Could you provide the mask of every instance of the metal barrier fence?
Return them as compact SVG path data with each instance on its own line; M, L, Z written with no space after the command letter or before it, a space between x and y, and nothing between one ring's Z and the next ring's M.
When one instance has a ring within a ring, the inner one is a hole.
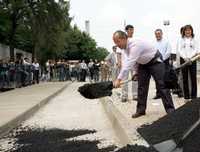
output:
M0 63L0 91L17 88L19 88L30 85L35 83L39 83L39 81L60 81L75 80L79 81L79 76L80 78L81 73L79 70L74 68L70 70L69 68L63 66L59 66L55 65L53 66L48 70L43 67L40 67L40 70L35 70L33 65L29 64L25 64L7 63Z
M27 65L11 63L8 64L6 63L2 64L0 64L0 89L2 90L6 89L19 88L25 86L30 85L34 83L34 70L32 65Z

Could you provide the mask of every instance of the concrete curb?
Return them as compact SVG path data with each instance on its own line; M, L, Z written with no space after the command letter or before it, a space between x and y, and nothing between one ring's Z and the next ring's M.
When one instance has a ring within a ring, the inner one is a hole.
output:
M103 107L112 125L114 131L119 140L120 143L118 143L122 145L120 146L125 146L128 144L132 145L136 144L143 145L148 147L149 145L140 135L137 131L135 126L131 125L125 117L118 109L114 104L112 100L107 97L105 98L101 98L100 100Z
M128 144L134 144L131 134L130 129L131 126L123 115L115 106L112 101L108 98L101 98L100 100L105 111L111 123L116 135L118 138L120 142L121 146L126 146Z
M11 130L20 124L24 121L31 117L32 115L45 105L52 99L63 91L72 83L70 82L63 86L63 87L52 94L38 103L39 104L34 105L34 106L23 113L15 118L4 125L2 126L0 126L0 138L4 136L6 134Z

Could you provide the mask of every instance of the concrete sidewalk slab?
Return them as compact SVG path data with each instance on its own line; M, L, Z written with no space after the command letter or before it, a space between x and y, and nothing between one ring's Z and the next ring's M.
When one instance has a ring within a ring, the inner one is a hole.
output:
M46 83L43 83L36 85L29 86L24 88L16 89L11 91L0 93L0 136L2 136L12 129L35 113L38 109L45 105L49 101L59 93L63 91L71 82L50 82Z

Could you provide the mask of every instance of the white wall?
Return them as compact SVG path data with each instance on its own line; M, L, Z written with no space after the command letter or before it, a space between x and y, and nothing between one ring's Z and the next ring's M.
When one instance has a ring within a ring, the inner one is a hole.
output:
M0 45L0 59L10 58L8 57L10 57L10 53L9 46L8 46L1 44ZM27 52L21 51L23 50L15 49L14 52L16 56L16 53L20 53L24 55L22 56L29 58L31 61L32 57L32 54Z

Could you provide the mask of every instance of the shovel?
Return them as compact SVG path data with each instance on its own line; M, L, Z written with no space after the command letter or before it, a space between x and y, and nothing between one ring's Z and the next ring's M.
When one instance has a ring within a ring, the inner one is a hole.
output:
M182 64L174 70L178 71L179 71L179 70L187 65L189 65L193 62L199 59L200 58L200 54L197 54L197 55L193 57L188 61Z
M112 81L104 81L106 82L101 82L90 84L86 84L80 87L79 86L78 92L79 90L80 94L86 98L91 99L102 98L100 97L110 96L112 95L113 83ZM129 80L122 81L120 84L121 84L121 85L129 82L133 80L131 79Z
M176 144L174 140L172 139L167 140L157 144L153 145L154 148L159 152L183 152L183 148L181 147L184 141L191 133L192 132L199 126L200 122L200 117L184 134L178 143Z
M200 58L200 54L197 55L193 57L188 61L182 64L178 67L174 69L171 65L166 65L164 79L165 84L166 88L171 89L175 89L179 86L178 82L178 78L177 73L178 72L183 68L188 65L189 65L193 62L199 59Z

